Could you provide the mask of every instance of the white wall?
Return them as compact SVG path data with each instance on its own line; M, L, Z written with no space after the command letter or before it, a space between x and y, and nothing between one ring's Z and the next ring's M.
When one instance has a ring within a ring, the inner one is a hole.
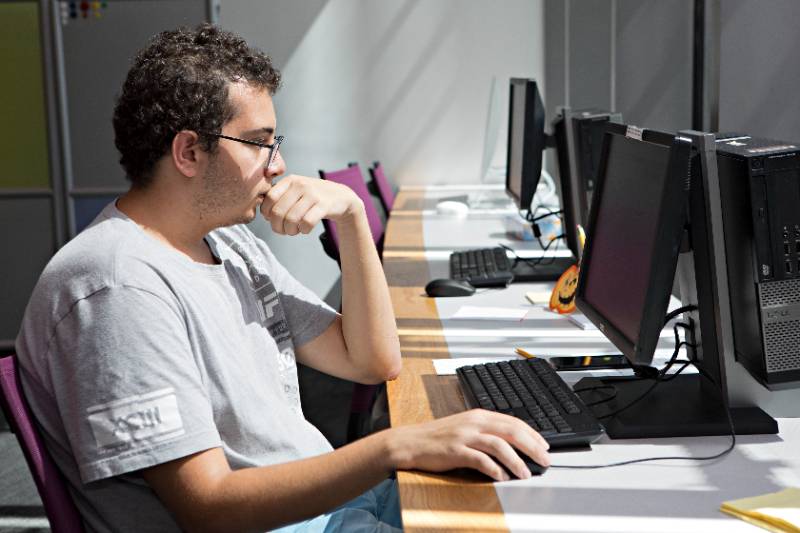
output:
M359 161L363 170L374 160L381 160L391 180L399 184L479 182L492 79L515 76L544 78L543 8L541 0L505 0L497 3L478 0L341 0L317 1L267 0L223 0L220 24L243 35L249 42L272 55L283 74L283 87L275 99L280 133L287 137L282 150L291 172L316 176L318 169L342 168L350 161ZM324 256L317 238L277 238L262 224L256 224L255 229L268 241L284 264L301 280L318 293L324 295L338 277L338 267Z

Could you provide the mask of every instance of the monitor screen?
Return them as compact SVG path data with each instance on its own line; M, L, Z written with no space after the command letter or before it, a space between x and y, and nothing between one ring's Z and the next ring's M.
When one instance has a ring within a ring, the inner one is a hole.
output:
M663 135L662 142L651 142L630 138L623 134L608 133L605 138L598 182L599 190L595 196L587 247L583 260L577 304L587 315L634 364L648 364L652 358L663 323L672 288L683 222L686 174L688 167L688 149L682 167L673 161L672 136Z
M545 148L544 115L543 104L535 81L530 79L512 78L510 82L509 103L509 118L506 177L506 190L513 199L519 209L529 210L540 178L542 163L542 152Z

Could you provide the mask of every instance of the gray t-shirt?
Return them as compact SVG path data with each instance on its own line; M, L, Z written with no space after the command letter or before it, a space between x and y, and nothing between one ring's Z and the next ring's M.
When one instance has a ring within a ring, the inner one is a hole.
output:
M320 335L332 322L337 313L297 282L276 260L266 245L242 225L213 231L205 238L220 264L199 264L150 236L111 203L93 224L60 250L46 267L30 300L16 344L23 386L51 454L67 479L72 494L89 530L123 532L178 531L176 522L136 471L220 445L233 469L280 463L329 452L332 448L320 432L304 419L300 404L294 349Z

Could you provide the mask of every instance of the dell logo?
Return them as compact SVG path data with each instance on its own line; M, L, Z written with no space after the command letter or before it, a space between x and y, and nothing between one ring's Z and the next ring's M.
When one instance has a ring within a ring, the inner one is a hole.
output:
M780 309L776 310L770 310L766 311L765 316L766 320L771 320L787 318L792 316L791 310L787 309Z

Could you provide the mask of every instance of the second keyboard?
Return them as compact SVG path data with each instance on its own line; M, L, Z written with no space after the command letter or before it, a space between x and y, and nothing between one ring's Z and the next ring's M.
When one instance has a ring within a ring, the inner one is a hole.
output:
M506 254L505 250L501 247L469 250L453 252L450 256L450 277L454 279L465 280L476 287L483 287L506 286L513 280L512 265Z

